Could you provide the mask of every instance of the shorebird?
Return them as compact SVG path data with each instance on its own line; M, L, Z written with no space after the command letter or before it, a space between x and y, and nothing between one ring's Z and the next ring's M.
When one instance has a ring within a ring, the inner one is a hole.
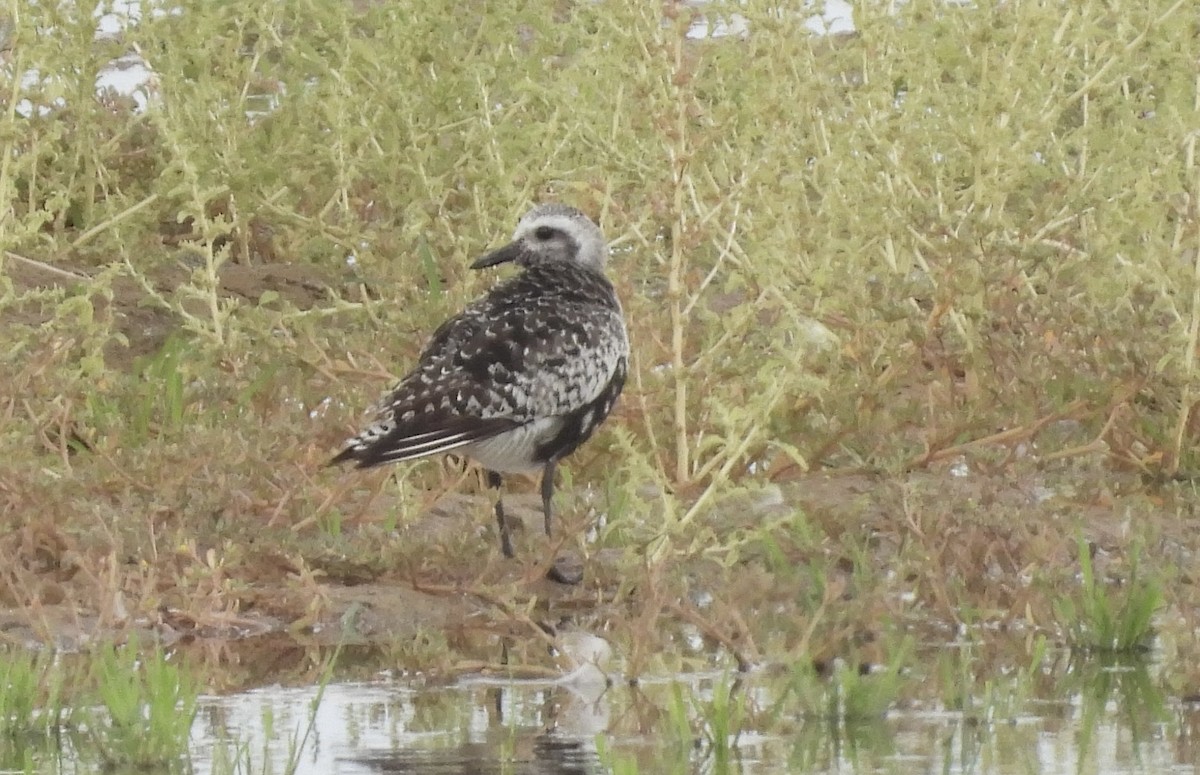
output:
M485 469L487 484L499 492L503 474L541 472L541 496L546 536L552 533L552 501L556 464L586 441L612 410L626 380L629 343L619 300L604 271L609 249L600 228L578 209L559 204L541 204L521 217L510 243L478 259L470 266L479 269L512 262L524 271L500 283L436 329L412 370L387 392L375 408L373 422L349 440L330 465L354 460L361 469L452 451L475 460ZM502 552L507 559L515 555L500 493L494 502ZM560 581L575 582L556 567L550 575Z

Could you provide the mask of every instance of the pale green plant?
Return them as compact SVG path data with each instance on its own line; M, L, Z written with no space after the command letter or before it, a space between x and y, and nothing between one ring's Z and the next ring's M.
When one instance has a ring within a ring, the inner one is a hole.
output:
M936 662L934 676L942 696L942 702L947 710L961 713L973 723L988 724L1012 720L1029 711L1028 705L1038 676L1049 661L1047 638L1039 636L1032 642L1027 662L1014 670L997 671L986 663L980 664L980 652L974 643L967 643L957 648L940 650L935 656ZM982 673L982 679L977 675L976 670Z
M6 649L0 656L0 742L5 748L26 738L52 736L71 724L70 712L65 703L65 686L68 672L55 664L56 658L50 651L32 652L19 649Z
M799 664L793 669L785 691L776 702L776 712L782 712L793 703L797 704L794 713L802 717L821 718L840 724L850 725L882 717L896 699L908 678L903 667L912 651L912 642L905 640L886 665L873 669L839 660L832 666L828 676L819 675L810 664Z
M194 680L185 669L171 663L165 653L157 648L140 650L136 642L124 647L105 647L99 653L94 663L97 690L106 715L93 728L93 739L106 760L114 767L163 768L169 771L184 767L188 753L188 739L195 713L198 690Z
M1130 549L1128 577L1116 588L1102 578L1097 578L1088 542L1080 535L1077 546L1080 575L1080 589L1077 598L1064 597L1058 601L1057 613L1073 647L1086 652L1117 653L1141 653L1149 648L1154 635L1154 617L1163 604L1163 584L1154 574L1147 576L1141 560L1142 549L1136 545Z
M922 568L918 550L941 547L916 513L889 509L846 526L814 507L811 524L773 512L729 513L725 497L779 484L789 506L808 469L863 469L901 478L956 457L1003 467L1022 456L1085 461L1111 457L1145 473L1185 473L1194 466L1196 298L1195 45L1185 1L1155 0L1140 5L920 2L855 6L855 37L815 38L776 2L687 4L490 2L473 16L432 3L191 4L180 14L145 14L116 40L98 40L88 6L30 3L12 17L11 71L41 70L0 100L0 354L15 366L0 388L6 535L36 534L37 521L64 515L38 576L77 566L123 591L144 574L146 609L184 574L156 542L251 546L267 526L281 557L309 558L375 520L389 529L411 519L407 504L453 480L435 465L404 470L401 502L382 478L360 485L320 468L365 404L411 363L434 325L497 278L465 268L534 200L562 199L597 216L615 246L610 266L633 333L632 373L617 413L571 463L572 483L604 492L609 513L597 579L618 589L618 611L651 612L692 584L718 589L759 569L804 586L775 613L748 622L758 639L801 652L871 603L857 598L839 608L836 577L818 578L848 557L855 592L881 595L880 544L897 547L920 597L936 589L941 617L984 615L960 568ZM143 111L95 90L97 74L123 53L139 53L152 72ZM737 13L746 23L745 37L696 39L692 22ZM328 273L232 289L235 274L300 267ZM307 310L290 307L289 283L318 285ZM374 542L371 571L393 582L399 574ZM220 568L231 579L254 574L249 551ZM1027 608L1042 620L1055 590L1035 590ZM402 560L432 555L417 541L395 550ZM1042 559L1042 552L997 565L1006 574ZM108 563L107 556L138 558L153 570ZM1102 620L1095 603L1067 619ZM459 571L470 541L448 550Z

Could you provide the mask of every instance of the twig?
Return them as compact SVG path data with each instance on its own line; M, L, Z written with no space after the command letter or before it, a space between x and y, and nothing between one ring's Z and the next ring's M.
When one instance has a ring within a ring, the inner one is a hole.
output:
M515 610L511 604L490 592L475 586L466 587L459 585L424 585L414 579L409 580L415 591L427 594L445 596L467 595L475 598L497 609L510 619L528 628L537 637L566 660L571 670L579 668L573 657L560 648L556 638L522 612Z
M20 255L11 251L5 250L4 254L6 258L23 263L34 268L72 280L88 280L93 279L88 275L83 274L61 269L37 260Z
M632 355L633 367L632 371L637 398L641 409L641 415L647 436L647 440L656 463L658 471L667 471L661 448L651 420L652 415L647 404L647 393L642 380L642 370L639 353L635 350Z
M1043 417L1027 425L1020 426L966 442L926 453L913 459L906 464L906 468L911 469L922 467L935 461L958 455L975 448L1031 438L1051 423L1072 417L1087 405L1084 400L1076 400L1063 410Z
M136 479L115 462L109 454L107 454L98 444L93 446L92 452L112 468L112 470L122 479L139 491L147 493L152 493L156 491L154 487Z
M676 602L668 602L667 607L683 620L698 628L707 636L718 642L733 655L738 664L739 672L748 672L753 665L753 660L748 657L732 638L719 630L696 612L690 608L685 608ZM751 649L755 648L751 639L749 643Z
M1105 452L1108 448L1104 441L1112 427L1121 409L1133 393L1128 393L1117 401L1114 404L1105 423L1092 441L1086 444L1050 453L1041 458L1045 461L1049 461L1098 452Z
M157 201L158 193L150 195L132 206L85 231L72 242L70 246L72 250L76 249L98 234L116 225Z

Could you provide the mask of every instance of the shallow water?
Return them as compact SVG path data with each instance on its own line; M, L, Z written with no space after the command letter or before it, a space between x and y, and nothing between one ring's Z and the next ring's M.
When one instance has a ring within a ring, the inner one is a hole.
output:
M231 760L240 759L242 772L284 771L292 750L298 750L296 773L477 772L582 773L619 771L777 773L791 772L942 773L1193 773L1197 762L1194 740L1200 708L1147 704L1115 685L1099 693L1094 685L1058 700L1032 699L1010 715L988 708L969 713L911 706L865 720L790 717L770 710L780 691L753 678L731 689L742 709L737 730L723 746L712 740L711 698L730 689L727 675L697 674L630 685L563 685L545 682L469 680L447 686L426 687L388 682L330 684L312 712L318 689L266 689L204 699L193 730L193 764L197 773L229 772ZM687 739L679 735L681 716L686 718Z
M1200 762L1200 702L1179 699L1170 688L1181 666L1163 663L1162 653L1118 662L1076 657L1054 648L1033 659L979 650L970 643L921 646L902 660L907 667L894 672L834 667L819 673L778 665L739 674L730 669L643 678L635 682L590 664L621 665L603 639L574 631L558 641L583 667L559 677L535 680L468 674L455 680L396 672L385 648L295 650L309 669L297 672L276 640L269 663L240 652L247 640L222 645L227 658L198 671L217 681L237 664L252 671L252 681L313 681L313 670L368 678L316 686L271 686L201 697L180 766L158 771L218 775L233 773L307 773L313 775L376 773L978 773L982 775L1117 773L1196 773ZM0 772L101 773L104 749L120 749L101 710L85 711L41 741L0 736ZM174 651L170 661L193 673L204 663L194 652ZM493 672L510 669L488 661Z

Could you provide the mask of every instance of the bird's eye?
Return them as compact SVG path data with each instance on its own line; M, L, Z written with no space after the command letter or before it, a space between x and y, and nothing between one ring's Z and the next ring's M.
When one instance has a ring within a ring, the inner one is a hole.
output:
M546 241L551 239L554 235L555 231L553 228L546 226L539 226L534 233L536 238L541 241Z

